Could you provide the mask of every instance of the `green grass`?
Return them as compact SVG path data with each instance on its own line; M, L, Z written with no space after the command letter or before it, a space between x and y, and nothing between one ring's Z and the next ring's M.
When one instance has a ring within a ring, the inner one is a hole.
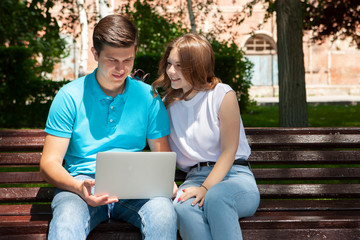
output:
M354 105L342 105L308 105L308 117L309 127L360 127L360 104ZM242 117L243 121L245 127L278 127L279 118L278 115L278 106L249 106L246 112L242 113Z

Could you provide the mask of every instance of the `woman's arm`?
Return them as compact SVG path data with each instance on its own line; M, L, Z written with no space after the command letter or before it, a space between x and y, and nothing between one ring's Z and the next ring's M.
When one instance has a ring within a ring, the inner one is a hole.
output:
M194 205L199 202L199 206L200 208L203 204L206 192L213 186L218 183L221 182L228 172L232 165L234 161L236 152L238 147L240 130L240 112L237 101L235 93L233 91L229 91L225 96L220 107L219 113L220 123L220 134L221 154L209 175L200 187L193 187L186 189L180 200L185 201L190 198L195 196L195 198L191 205Z

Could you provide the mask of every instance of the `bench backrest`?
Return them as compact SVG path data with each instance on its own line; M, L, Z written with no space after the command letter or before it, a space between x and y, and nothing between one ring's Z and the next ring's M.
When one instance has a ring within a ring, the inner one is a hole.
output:
M249 160L258 184L262 199L349 199L360 198L360 128L246 128L247 137L252 149L252 153ZM50 202L55 189L43 181L39 173L39 162L45 136L44 130L0 130L0 202ZM184 174L177 173L177 180L183 180Z

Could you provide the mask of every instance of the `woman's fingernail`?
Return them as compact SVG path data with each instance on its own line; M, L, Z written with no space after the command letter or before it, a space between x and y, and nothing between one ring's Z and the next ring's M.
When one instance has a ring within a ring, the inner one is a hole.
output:
M184 192L185 192L185 189L181 190Z
M178 201L179 203L181 200L181 198L179 198Z

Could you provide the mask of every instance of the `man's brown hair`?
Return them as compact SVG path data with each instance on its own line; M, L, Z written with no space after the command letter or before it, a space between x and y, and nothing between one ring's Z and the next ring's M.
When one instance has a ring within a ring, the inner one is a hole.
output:
M109 15L101 19L96 25L94 29L93 36L93 44L96 51L99 55L104 45L106 45L117 48L122 47L126 48L134 45L136 51L138 44L138 31L136 27L129 19L125 17L120 15L115 14L113 15Z

